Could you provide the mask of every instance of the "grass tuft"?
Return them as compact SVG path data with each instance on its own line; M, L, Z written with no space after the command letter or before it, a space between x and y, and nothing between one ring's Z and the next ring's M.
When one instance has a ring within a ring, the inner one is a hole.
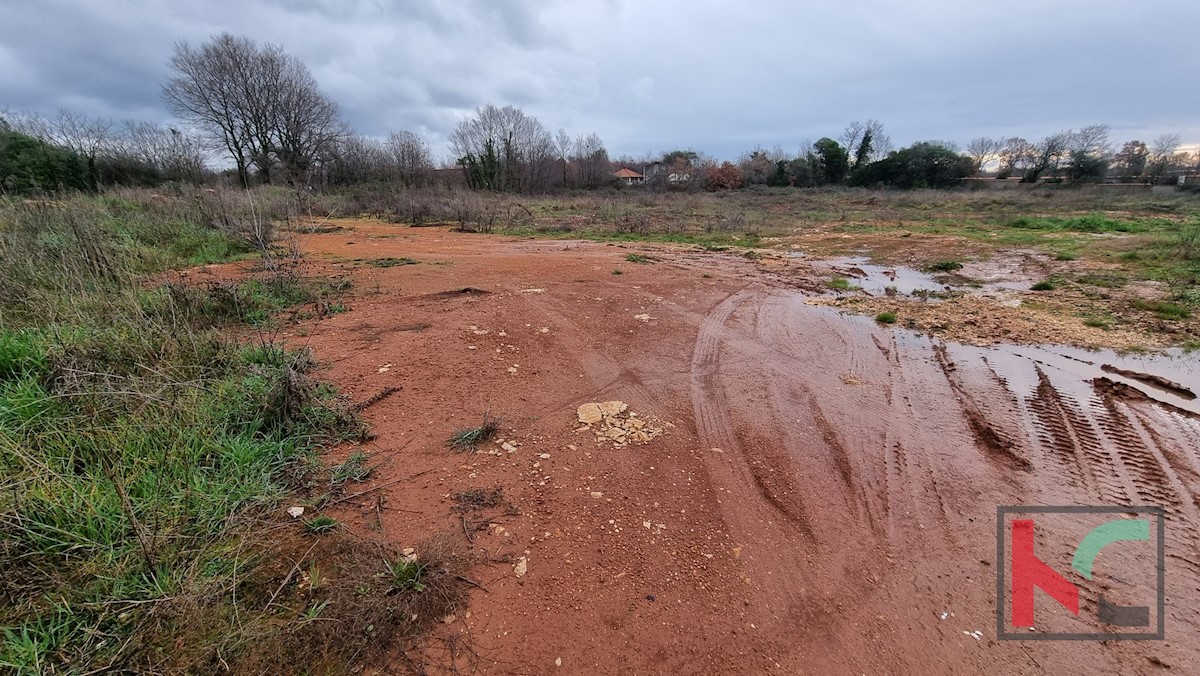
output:
M305 530L308 534L315 535L325 534L334 530L339 524L338 520L326 515L320 515L311 519L304 521Z
M455 431L447 442L454 450L474 452L481 445L490 440L499 429L499 421L488 414L485 414L482 422L478 427L464 428Z
M927 272L950 272L961 269L963 266L960 262L953 260L946 260L942 261L938 261L926 267Z
M885 311L877 314L875 318L878 323L889 325L896 323L897 319L897 315L892 312Z

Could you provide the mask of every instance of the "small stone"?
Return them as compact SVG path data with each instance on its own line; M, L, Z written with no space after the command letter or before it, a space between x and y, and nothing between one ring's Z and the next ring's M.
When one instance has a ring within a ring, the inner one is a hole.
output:
M600 499L603 497L603 493L598 491L594 491L590 493L590 494L593 499Z
M552 456L548 453L543 453L539 455L539 458L544 460L552 458L550 457Z
M521 557L514 566L514 574L519 578L523 577L526 574L528 566L528 562L526 557Z
M287 514L293 518L300 518L304 513L306 509L302 506L294 506L290 507L286 510Z
M555 660L555 666L557 667L561 667L563 662L562 658L558 656Z

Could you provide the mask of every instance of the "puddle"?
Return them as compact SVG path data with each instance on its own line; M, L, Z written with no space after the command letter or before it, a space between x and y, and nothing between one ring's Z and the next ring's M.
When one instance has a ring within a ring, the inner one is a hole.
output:
M951 277L943 273L932 274L904 266L887 266L872 264L867 257L840 257L828 259L807 261L813 267L826 270L831 274L847 278L852 285L860 287L866 293L873 296L886 296L888 287L893 287L900 295L912 295L916 293L958 290L977 292L997 292L1029 290L1033 282L1023 268L1023 260L1015 258L968 262ZM793 258L805 258L804 252L791 252ZM946 283L953 278L964 283Z
M1097 388L1113 382L1117 388L1126 389L1175 409L1200 416L1200 353L1174 349L1148 354L1120 354L1110 349L1092 350L1061 345L1033 345L1005 344L979 346L940 340L920 332L896 327L889 330L900 349L924 351L932 344L944 342L948 355L958 364L985 363L1015 395L1023 399L1033 398L1041 382L1039 371L1058 389L1069 393L1076 401L1096 401ZM850 314L831 308L806 305L807 311L835 318L866 337L880 330L873 318Z
M957 356L975 355L983 358L998 374L1002 375L1013 392L1023 396L1032 396L1039 384L1038 369L1053 380L1057 387L1071 389L1080 400L1085 401L1093 396L1093 382L1102 379L1133 389L1146 397L1200 416L1200 402L1196 397L1200 392L1200 357L1177 350L1151 355L1122 355L1110 350L1091 351L1065 346L1021 345L1004 345L981 347L947 343L949 354Z
M869 263L865 257L845 257L811 262L814 267L825 268L833 274L845 277L854 285L860 287L868 294L879 296L886 295L887 287L894 287L897 293L907 295L920 291L946 291L953 287L940 282L931 275L914 269L901 266L882 266Z

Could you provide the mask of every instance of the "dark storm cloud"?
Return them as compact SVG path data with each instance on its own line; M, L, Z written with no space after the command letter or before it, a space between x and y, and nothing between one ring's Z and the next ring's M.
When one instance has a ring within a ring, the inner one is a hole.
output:
M1190 33L1200 22L1200 4L1185 0L1139 3L1012 0L1000 4L934 0L904 2L683 1L471 0L449 4L408 0L215 0L200 4L160 0L46 0L0 6L0 106L51 113L61 105L104 116L167 120L158 94L175 41L198 43L223 30L278 44L303 60L359 132L377 136L402 127L423 134L440 154L456 121L484 103L514 104L539 117L549 129L599 133L614 152L635 154L686 146L730 158L756 145L796 148L803 141L836 134L852 119L879 118L898 145L929 138L965 141L979 135L1039 137L1060 129L1101 122L1113 125L1115 141L1180 130L1188 141L1200 141L1200 95L1190 83L1200 64Z

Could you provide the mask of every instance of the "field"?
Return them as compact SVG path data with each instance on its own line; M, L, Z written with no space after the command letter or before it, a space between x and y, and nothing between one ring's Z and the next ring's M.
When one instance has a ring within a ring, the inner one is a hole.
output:
M1024 643L995 641L997 504L1159 504L1167 509L1167 636L1198 622L1200 491L1199 324L1200 200L1191 195L1095 189L993 192L749 190L712 194L592 193L540 198L376 191L341 196L140 194L3 207L6 263L0 337L0 509L9 582L0 602L1 664L29 673L96 669L352 671L364 662L402 672L627 673L1077 672L1196 671L1200 661L1195 643Z

